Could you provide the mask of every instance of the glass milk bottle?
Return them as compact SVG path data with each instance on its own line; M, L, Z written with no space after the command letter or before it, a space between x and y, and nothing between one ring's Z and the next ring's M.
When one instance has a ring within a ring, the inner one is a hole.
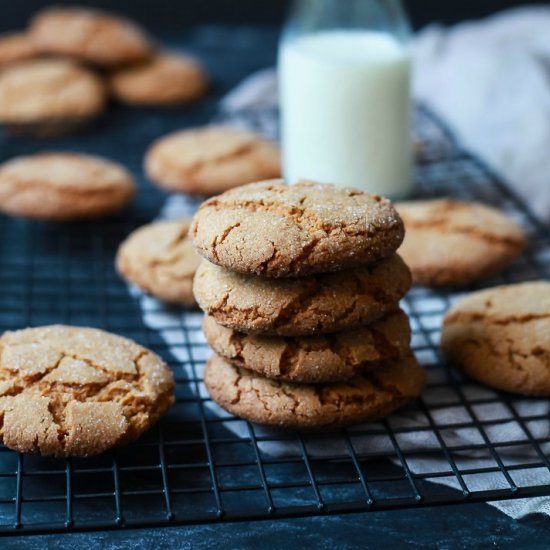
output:
M282 36L279 53L279 79L283 168L286 181L291 184L301 178L355 187L394 198L405 197L412 189L412 152L410 132L410 97L409 88L411 59L408 44L410 29L399 0L295 0L290 17Z

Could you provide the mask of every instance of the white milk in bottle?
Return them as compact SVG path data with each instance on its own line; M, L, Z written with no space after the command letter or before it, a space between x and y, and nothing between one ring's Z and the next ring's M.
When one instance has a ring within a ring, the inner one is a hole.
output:
M356 187L393 198L405 197L412 189L412 153L410 133L410 98L409 89L411 58L407 46L388 32L366 29L329 29L303 33L282 41L279 54L279 79L281 114L281 131L284 178L290 183L302 178Z

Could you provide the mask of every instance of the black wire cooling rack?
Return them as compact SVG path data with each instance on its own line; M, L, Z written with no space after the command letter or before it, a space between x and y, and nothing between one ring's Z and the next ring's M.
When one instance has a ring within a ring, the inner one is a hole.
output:
M428 371L428 388L418 403L384 421L354 428L303 433L262 429L218 411L202 389L201 372L208 350L200 331L199 313L163 308L147 297L132 295L114 271L113 260L118 244L135 227L156 216L166 197L142 180L140 194L135 206L123 215L92 223L58 224L34 223L0 216L0 331L52 323L66 323L99 327L135 339L163 357L173 368L177 381L177 403L156 427L134 444L94 458L62 460L19 454L0 447L0 532L6 534L163 525L343 513L550 495L550 469L545 446L550 443L547 402L497 393L473 384L443 363L437 350L441 317L458 293L415 287L403 303L411 317L414 351ZM461 151L440 124L424 111L418 111L416 128L424 147L417 168L418 196L451 196L479 200L502 207L523 224L529 234L529 248L521 258L501 276L482 285L550 277L550 235L517 198L475 159ZM144 145L167 130L152 111L140 122L130 110L113 111L110 122L79 137L54 141L54 148L74 147L117 158L139 175ZM35 150L44 145L24 138L2 139L3 159Z

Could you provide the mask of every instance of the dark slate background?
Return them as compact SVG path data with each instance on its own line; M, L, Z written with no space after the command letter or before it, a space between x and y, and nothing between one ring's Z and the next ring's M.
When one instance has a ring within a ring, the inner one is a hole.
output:
M245 23L264 24L280 24L290 0L115 0L77 0L73 2L44 0L1 0L0 5L2 9L0 20L0 30L23 27L29 15L40 8L51 4L64 5L79 4L117 10L127 14L152 27L178 26L182 27L208 23L241 24ZM449 23L464 19L481 17L505 8L526 3L519 0L403 0L416 29L434 21ZM545 3L540 0L533 0L529 3Z

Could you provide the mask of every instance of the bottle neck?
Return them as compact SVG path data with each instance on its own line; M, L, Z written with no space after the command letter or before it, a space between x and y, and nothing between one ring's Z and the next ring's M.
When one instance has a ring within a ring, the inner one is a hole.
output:
M409 42L411 32L408 20L400 0L294 0L287 22L285 33L285 38L307 34L320 31L339 30L367 30L390 33L401 43Z

